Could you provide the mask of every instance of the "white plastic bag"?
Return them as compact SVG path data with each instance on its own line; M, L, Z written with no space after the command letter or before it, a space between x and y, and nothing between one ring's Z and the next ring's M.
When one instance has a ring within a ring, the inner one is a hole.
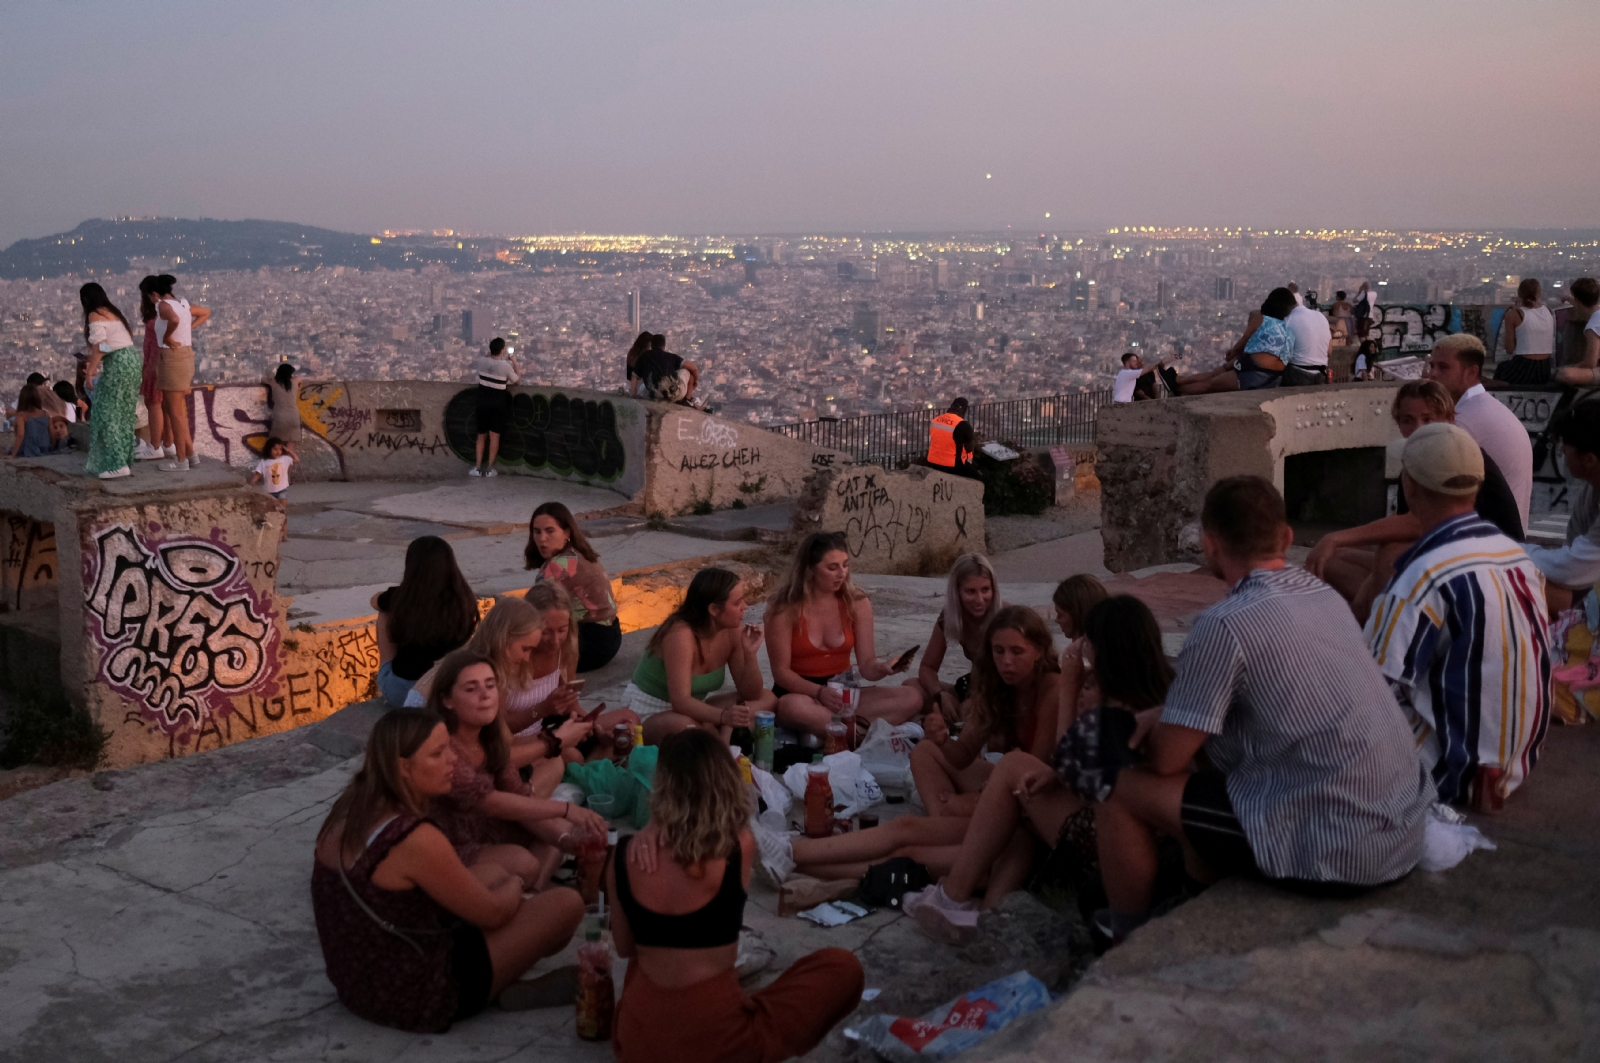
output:
M883 800L882 791L871 773L863 769L860 754L846 751L825 757L823 762L827 768L836 806L845 806L835 814L841 818L846 818ZM804 800L808 765L796 763L790 766L783 775L783 782L796 798Z
M758 766L752 765L752 778L769 810L774 811L781 816L787 813L792 802L793 798L784 784L771 773Z
M949 1058L984 1041L1017 1018L1047 1006L1052 998L1044 984L1024 970L977 988L916 1018L882 1014L870 1016L843 1034L847 1039L862 1042L890 1063L928 1063Z
M1418 866L1423 870L1431 872L1448 870L1456 866L1473 851L1479 849L1496 850L1496 845L1476 828L1465 822L1465 817L1455 810L1442 804L1434 804L1426 821L1424 851Z
M896 726L881 718L873 721L858 751L863 766L870 772L880 785L898 791L908 790L913 786L909 758L912 748L925 737L923 729L916 723L907 723Z

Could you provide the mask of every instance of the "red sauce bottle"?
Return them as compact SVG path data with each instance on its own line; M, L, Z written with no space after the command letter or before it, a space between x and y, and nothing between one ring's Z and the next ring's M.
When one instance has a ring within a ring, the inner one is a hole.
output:
M832 836L834 827L834 797L826 766L823 762L822 754L816 754L808 770L805 797L805 836L816 838Z

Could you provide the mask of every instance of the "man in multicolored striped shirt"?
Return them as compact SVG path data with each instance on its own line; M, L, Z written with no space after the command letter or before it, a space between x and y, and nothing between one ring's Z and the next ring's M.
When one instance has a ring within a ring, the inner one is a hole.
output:
M1521 546L1474 513L1474 499L1485 472L1479 446L1464 430L1438 422L1417 430L1407 441L1402 458L1402 483L1413 512L1421 520L1425 534L1396 562L1396 573L1374 604L1366 629L1369 648L1409 717L1423 762L1431 770L1441 801L1465 803L1480 767L1499 768L1501 797L1517 789L1535 762L1549 722L1551 672L1543 578Z

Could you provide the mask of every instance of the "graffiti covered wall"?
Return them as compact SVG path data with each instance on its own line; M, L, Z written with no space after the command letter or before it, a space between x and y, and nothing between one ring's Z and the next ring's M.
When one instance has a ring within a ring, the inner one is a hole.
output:
M846 455L774 433L758 427L712 416L684 407L658 403L651 407L651 436L649 481L645 501L646 512L673 515L707 509L727 509L737 502L753 505L799 496L806 479L820 469L838 468L850 462Z
M809 480L796 508L795 531L843 531L856 572L928 575L944 573L959 553L986 551L982 482L915 466L903 471L888 471L873 465L821 470Z
M297 402L302 426L295 480L445 478L464 474L473 457L476 434L474 389L447 382L397 381L301 381ZM502 439L498 467L505 472L573 480L607 486L633 498L644 486L645 413L641 405L623 396L569 390L514 388L512 426ZM264 384L219 384L195 388L189 401L197 454L241 468L255 464L269 431L271 416Z
M16 514L2 514L0 518L0 604L0 612L17 611L54 603L58 571L54 525Z

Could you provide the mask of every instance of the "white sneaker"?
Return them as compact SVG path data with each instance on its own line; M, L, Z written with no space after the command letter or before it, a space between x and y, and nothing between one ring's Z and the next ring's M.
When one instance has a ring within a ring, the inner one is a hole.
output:
M761 823L758 818L753 816L750 821L750 827L759 851L759 863L776 889L793 873L796 865L791 840L786 834L780 833Z
M181 459L165 463L159 466L161 471L176 472L185 472L190 470L190 461Z
M160 448L152 447L143 440L138 440L136 448L135 459L140 461L159 460L165 456Z
M976 936L979 909L976 901L956 902L949 898L941 886L936 884L914 894L907 894L902 900L902 911L911 916L922 930L932 938L952 944L963 944Z
M498 475L497 470L491 468L482 475L488 478L497 477Z
M482 473L476 465L469 470L468 477L481 477Z
M161 451L162 456L170 459L176 457L176 449L175 444L166 444Z
M128 465L121 468L116 470L103 472L98 475L98 479L107 480L131 476L131 469Z

